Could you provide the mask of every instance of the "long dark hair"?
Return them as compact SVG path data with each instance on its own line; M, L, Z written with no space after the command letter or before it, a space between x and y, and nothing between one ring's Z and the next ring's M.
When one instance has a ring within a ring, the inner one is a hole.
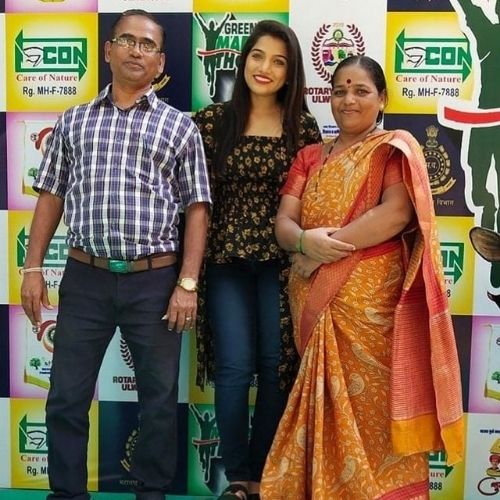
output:
M254 29L242 49L239 62L231 100L225 103L224 118L218 123L214 132L218 146L213 161L213 167L216 173L223 174L227 157L234 148L244 132L250 115L250 92L244 77L244 69L249 53L261 37L267 35L284 41L287 49L287 76L285 85L278 92L277 97L283 111L283 131L288 152L293 155L298 150L300 120L301 112L308 110L304 95L305 81L305 75L301 50L299 42L293 30L287 26L274 20L262 20L256 24Z
M336 73L343 68L353 65L357 65L364 69L369 74L371 79L377 90L379 95L385 93L386 104L388 99L386 81L383 69L377 61L368 56L360 55L354 55L356 56L351 56L341 61L335 69L331 78L331 86L334 87L335 77ZM376 123L378 124L382 121L383 115L383 109L377 114Z

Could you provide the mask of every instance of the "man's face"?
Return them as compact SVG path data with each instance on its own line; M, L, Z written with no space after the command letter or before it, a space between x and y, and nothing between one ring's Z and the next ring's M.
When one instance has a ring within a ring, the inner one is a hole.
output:
M163 72L165 61L165 54L157 51L147 52L141 46L141 42L149 46L153 44L160 50L162 42L162 35L160 27L151 20L139 15L125 17L118 23L114 36L115 40L119 38L134 42L135 46L122 46L117 42L107 41L105 45L105 60L109 63L113 76L113 84L140 89L149 86L154 79Z

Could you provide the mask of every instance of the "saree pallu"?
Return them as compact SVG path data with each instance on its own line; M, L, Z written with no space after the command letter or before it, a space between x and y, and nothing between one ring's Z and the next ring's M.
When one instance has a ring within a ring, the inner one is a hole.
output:
M334 264L324 265L309 279L304 279L291 270L289 288L296 343L302 358L300 370L267 460L261 485L261 496L264 500L395 499L428 498L428 476L427 451L446 448L453 461L460 461L463 445L462 412L458 364L452 329L441 278L439 245L434 227L432 205L425 166L418 154L416 140L403 132L381 132L343 152L321 166L321 148L311 149L299 161L308 161L316 166L301 181L306 188L294 188L292 172L284 192L302 198L302 228L341 227L378 204L389 173L386 168L399 151L400 180L404 180L416 209L418 227L409 246L401 237L359 252ZM429 435L422 437L418 425Z

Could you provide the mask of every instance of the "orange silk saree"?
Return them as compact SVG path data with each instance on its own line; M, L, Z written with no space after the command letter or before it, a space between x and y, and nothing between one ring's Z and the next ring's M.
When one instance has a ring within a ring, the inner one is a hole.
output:
M300 370L267 460L261 485L261 496L264 500L393 499L428 498L427 451L447 449L449 464L461 460L463 451L462 407L458 360L442 276L439 243L425 164L417 141L405 131L376 133L322 164L320 144L300 151L283 192L302 199L302 227L306 229L321 226L341 227L379 203L383 188L404 180L415 207L416 221L414 232L359 252L336 263L321 266L310 279L303 279L291 270L289 288L296 344L302 357Z

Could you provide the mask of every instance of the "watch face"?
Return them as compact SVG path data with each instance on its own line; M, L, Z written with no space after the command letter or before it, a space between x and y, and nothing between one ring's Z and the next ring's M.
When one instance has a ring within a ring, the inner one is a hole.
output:
M180 280L179 281L179 285L183 288L188 291L195 291L197 287L197 283L194 279L190 278L184 278Z

